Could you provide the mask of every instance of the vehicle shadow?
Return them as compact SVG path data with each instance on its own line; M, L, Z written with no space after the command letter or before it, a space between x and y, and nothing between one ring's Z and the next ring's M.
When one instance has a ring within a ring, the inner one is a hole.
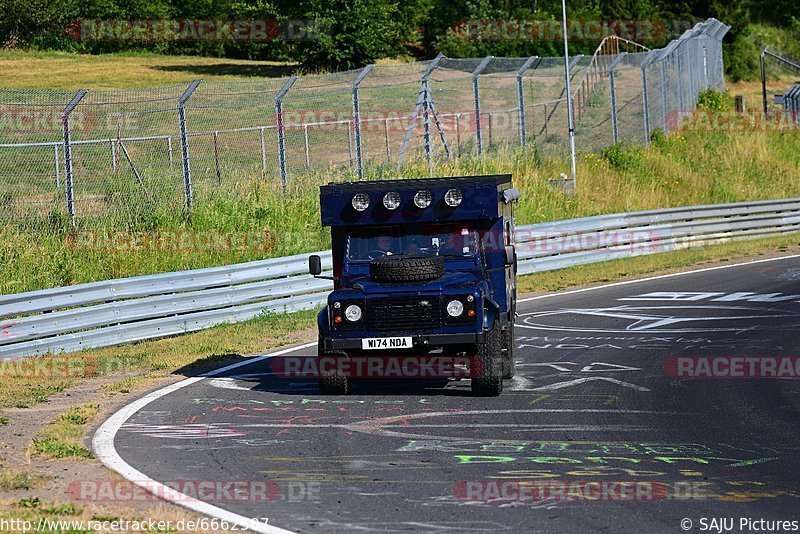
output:
M303 396L319 394L318 380L314 374L288 376L285 372L279 357L262 358L248 357L237 354L217 354L198 361L175 371L174 374L188 378L199 377L217 381L220 387L233 390L246 390L256 392L265 392L291 396L296 395ZM401 396L405 395L450 396L472 396L469 379L411 379L377 378L375 379L353 379L351 391L351 396L372 395Z

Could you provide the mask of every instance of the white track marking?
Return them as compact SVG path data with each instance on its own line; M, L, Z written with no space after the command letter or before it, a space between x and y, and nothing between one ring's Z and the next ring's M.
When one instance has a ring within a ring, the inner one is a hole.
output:
M155 400L210 377L275 356L314 346L316 342L302 345L281 350L277 352L242 361L207 373L199 377L193 377L155 391L128 405L115 413L101 425L95 434L93 441L93 448L98 458L108 467L132 482L145 488L157 488L162 491L168 488L151 479L125 462L119 455L114 446L114 439L121 426L134 414ZM557 296L569 295L607 288L627 285L697 273L796 258L800 258L800 255L787 256L693 270L578 289L551 293L517 300L521 303ZM177 494L176 499L185 498L174 503L197 512L236 524L257 532L280 534L291 532L274 526L263 524L255 525L247 518L201 501L190 501L188 496ZM626 413L643 413L640 411L629 411ZM564 410L581 412L582 410Z
M562 291L520 299L516 302L520 303L532 301L551 297L581 293L589 291L632 284L675 277L691 274L706 272L769 262L791 259L800 258L800 254L773 258L756 260L740 263L705 268L661 275L638 279L624 281L566 291Z
M96 455L105 465L133 483L157 495L174 497L167 500L196 512L228 522L252 531L268 534L285 534L291 531L263 523L257 523L248 518L176 492L170 489L135 469L123 460L114 447L114 441L116 434L125 422L137 412L155 400L210 377L247 365L259 362L269 358L301 349L313 347L317 343L309 343L281 350L273 353L253 358L211 371L198 377L192 377L150 393L116 412L97 430L93 439L93 448Z

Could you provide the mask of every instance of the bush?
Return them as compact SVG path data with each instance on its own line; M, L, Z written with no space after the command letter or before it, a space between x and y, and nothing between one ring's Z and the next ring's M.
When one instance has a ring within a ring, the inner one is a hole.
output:
M722 112L730 110L733 106L733 100L730 94L726 91L722 91L714 89L706 89L708 90L701 91L698 96L697 109L701 110Z
M621 170L629 170L635 168L641 160L644 151L639 147L630 146L623 143L617 143L601 151L602 157L606 160L611 167Z

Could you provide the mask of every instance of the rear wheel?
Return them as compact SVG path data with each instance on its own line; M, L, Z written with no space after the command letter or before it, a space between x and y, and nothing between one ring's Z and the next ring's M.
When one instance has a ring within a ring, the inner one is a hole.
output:
M486 341L477 345L477 355L472 359L471 382L471 389L474 394L480 396L499 396L503 389L502 374L502 334L499 325L495 324L492 329L487 332Z
M319 391L321 395L346 395L350 393L350 381L347 377L342 375L338 370L333 370L323 375L323 369L319 369ZM330 356L324 349L323 339L320 337L318 341L318 357Z

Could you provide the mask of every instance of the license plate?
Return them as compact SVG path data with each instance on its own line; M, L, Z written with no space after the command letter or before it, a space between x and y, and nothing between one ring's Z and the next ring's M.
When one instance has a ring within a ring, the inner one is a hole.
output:
M395 337L373 338L366 338L362 339L362 350L394 349L413 348L412 337L408 337Z

